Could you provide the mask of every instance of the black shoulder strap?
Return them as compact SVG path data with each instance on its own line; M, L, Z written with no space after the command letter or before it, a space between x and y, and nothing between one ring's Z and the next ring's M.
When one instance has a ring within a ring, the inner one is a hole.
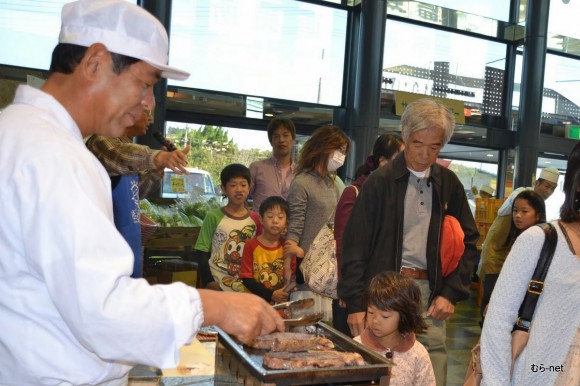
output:
M513 330L529 331L532 319L538 299L543 291L545 278L552 260L558 239L557 232L553 225L549 223L538 224L544 231L546 236L535 271L529 283L527 291L518 313L518 318L514 326Z

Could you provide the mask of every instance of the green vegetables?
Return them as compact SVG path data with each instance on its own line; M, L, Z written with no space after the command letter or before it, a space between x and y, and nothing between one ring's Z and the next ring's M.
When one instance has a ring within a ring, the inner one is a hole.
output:
M154 221L161 227L200 227L207 212L212 209L220 207L220 202L214 197L207 199L200 197L195 200L189 199L184 199L168 200L172 203L154 203L146 199L140 200L140 210Z

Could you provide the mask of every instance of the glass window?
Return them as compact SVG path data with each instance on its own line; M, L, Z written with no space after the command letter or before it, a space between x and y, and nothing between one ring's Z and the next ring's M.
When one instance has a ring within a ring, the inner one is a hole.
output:
M170 64L191 72L190 78L182 82L169 80L169 84L200 89L221 91L241 94L332 105L341 105L347 20L347 10L289 0L175 0L173 4L171 23Z
M248 166L254 161L270 157L272 148L269 142L266 130L262 131L235 128L168 121L166 125L166 135L179 149L188 144L192 147L188 155L188 166L195 169L199 179L183 184L187 188L189 184L194 187L207 182L201 179L202 175L208 174L213 181L213 185L218 188L221 184L219 178L221 170L227 165L233 163L238 163ZM168 197L171 192L171 180L164 180L164 196Z
M542 112L549 114L559 121L552 123L563 125L565 130L566 125L572 124L576 126L580 125L580 60L576 60L549 54L546 57L546 62L544 80L544 88L542 106ZM564 130L562 137L567 135Z
M505 73L506 44L493 42L449 32L436 30L387 19L383 65L383 73L384 89L403 91L464 101L468 110L468 122L477 123L484 116L501 116L502 96Z
M509 17L510 1L500 0L474 1L456 0L423 0L421 3L434 5L447 8L452 10L456 10L497 20L508 21Z
M554 0L550 2L549 14L548 31L551 34L556 34L579 39L580 37L580 30L577 25L578 21L578 17L580 14L580 2L567 0Z
M0 63L9 65L47 70L49 68L52 52L58 42L61 20L61 10L63 5L72 0L33 1L11 0L0 1ZM132 0L133 4L137 0Z
M455 173L463 185L471 211L474 216L476 207L475 202L476 197L474 191L480 192L479 191L483 185L486 185L497 191L497 173L498 165L491 163L474 161L460 160L450 160L449 163L448 168ZM443 150L439 157L445 157Z

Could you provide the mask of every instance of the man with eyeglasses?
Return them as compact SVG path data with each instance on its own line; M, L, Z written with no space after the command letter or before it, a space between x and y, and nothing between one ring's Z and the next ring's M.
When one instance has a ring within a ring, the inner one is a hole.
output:
M533 190L546 200L552 195L557 186L559 177L559 170L551 167L542 169L539 177L535 182L533 187L520 187L513 191L498 210L497 216L491 225L484 242L482 246L480 270L479 275L483 280L483 289L481 309L482 319L481 325L483 320L484 311L490 299L494 287L504 262L510 250L507 240L512 219L512 209L513 203L518 194L525 190Z

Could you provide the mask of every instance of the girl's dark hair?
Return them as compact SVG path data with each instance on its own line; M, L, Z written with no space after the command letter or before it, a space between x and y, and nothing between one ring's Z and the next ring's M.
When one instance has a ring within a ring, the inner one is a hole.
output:
M566 173L565 175L563 189L565 196L564 202L560 209L560 217L563 222L574 222L580 220L580 192L577 191L580 187L580 140L572 150L568 158Z
M398 153L404 143L399 135L391 134L383 134L376 139L374 144L372 154L368 157L366 162L359 166L355 174L355 180L363 175L367 175L379 167L379 159L381 156L388 160L390 160L394 155Z
M51 74L56 72L66 74L71 74L79 63L80 63L86 52L88 47L81 46L67 43L60 43L53 49L49 73ZM140 61L139 59L123 55L110 52L112 59L114 73L118 75L131 65Z
M220 180L223 187L232 179L237 178L243 178L247 180L248 184L251 184L251 174L249 169L244 165L235 163L227 165L223 168L220 174Z
M398 330L401 334L410 332L421 333L428 327L422 316L421 293L420 289L413 280L396 272L384 271L372 278L363 296L363 303L366 308L373 306L382 311L394 311L398 312L400 316Z
M264 216L265 212L272 209L277 207L284 211L287 218L289 215L289 211L290 211L288 202L283 198L279 196L270 196L263 201L260 206L259 211L260 216Z
M546 222L546 215L545 202L543 198L538 193L533 190L524 190L516 196L513 202L512 207L511 223L509 233L504 245L509 246L513 245L516 239L523 231L516 227L513 218L513 212L517 200L522 199L526 200L530 206L534 209L539 218L536 224Z
M342 130L337 127L331 125L327 125L316 129L308 140L304 144L301 150L297 168L296 174L303 172L314 171L320 164L327 168L328 157L334 150L339 149L345 144L347 154L350 146L350 140Z

